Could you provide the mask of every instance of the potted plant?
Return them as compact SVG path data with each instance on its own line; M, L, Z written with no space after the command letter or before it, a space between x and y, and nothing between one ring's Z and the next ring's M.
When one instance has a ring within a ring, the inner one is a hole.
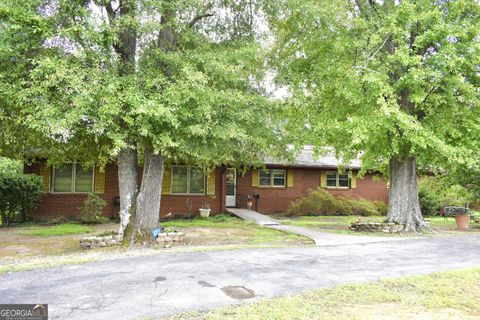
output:
M446 216L450 215L455 217L456 224L458 229L467 229L469 228L470 220L470 212L468 208L466 207L445 207L444 211Z
M199 210L200 216L204 218L210 217L209 216L211 211L210 206L210 204L206 202L202 206Z

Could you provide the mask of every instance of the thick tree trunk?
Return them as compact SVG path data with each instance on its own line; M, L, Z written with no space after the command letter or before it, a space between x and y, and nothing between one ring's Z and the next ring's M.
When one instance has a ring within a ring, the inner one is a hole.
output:
M163 178L164 158L161 154L155 154L150 146L148 146L145 151L145 157L142 181L139 193L136 200L136 212L135 223L131 242L131 246L138 236L139 240L145 240L150 238L150 230L159 226L159 219L161 199L161 191Z
M390 189L389 196L388 221L404 225L404 231L409 232L418 232L428 228L427 224L424 220L421 214L419 201L417 180L416 167L416 158L409 156L402 157L393 157L390 161Z
M138 178L137 155L136 150L127 147L121 150L118 155L118 174L119 184L120 206L120 214L119 212L120 221L119 234L124 234L126 228L130 222L131 217L135 212L135 207L134 205L136 198L138 187Z

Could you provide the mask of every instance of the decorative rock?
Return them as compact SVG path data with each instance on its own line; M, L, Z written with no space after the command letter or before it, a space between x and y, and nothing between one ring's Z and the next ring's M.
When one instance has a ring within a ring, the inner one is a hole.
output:
M360 221L360 220L351 224L350 230L360 232L374 232L393 233L397 233L402 231L403 229L403 225L399 225L392 223L387 223Z
M80 239L80 247L83 249L90 249L100 247L112 246L121 244L123 240L123 236L121 235L111 235L107 236L91 236Z

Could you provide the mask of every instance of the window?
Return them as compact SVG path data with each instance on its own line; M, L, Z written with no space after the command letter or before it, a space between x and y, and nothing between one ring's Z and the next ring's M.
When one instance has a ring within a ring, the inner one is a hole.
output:
M335 171L328 171L327 174L327 187L337 187L337 172Z
M71 163L62 166L54 167L53 174L53 192L66 193L85 193L93 191L93 169L86 169L79 164Z
M327 171L326 176L326 181L327 187L334 188L348 188L349 186L349 178L348 173L343 173L341 174L336 171Z
M282 170L274 169L272 170L259 170L259 184L260 186L281 187L285 187L286 183L286 170Z
M172 194L205 194L205 177L204 170L200 168L194 167L174 166L172 169Z

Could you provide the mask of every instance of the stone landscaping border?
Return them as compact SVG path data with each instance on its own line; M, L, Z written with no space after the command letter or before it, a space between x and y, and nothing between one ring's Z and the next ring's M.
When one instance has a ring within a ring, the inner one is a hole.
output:
M109 246L120 245L121 244L123 240L123 236L119 235L110 235L108 236L94 236L86 237L80 240L80 247L83 249L91 249L101 247L105 247Z
M159 245L165 247L169 247L173 245L174 243L178 243L183 241L185 237L185 233L181 232L164 232L159 234L156 240Z
M358 221L351 224L350 230L360 232L373 232L394 233L398 233L402 231L404 227L404 226L400 224L391 223L369 222L362 222Z
M83 249L89 249L119 245L122 243L123 239L122 235L110 235L108 236L94 236L86 237L80 240L80 247ZM165 247L169 247L176 243L184 242L183 241L186 235L182 232L164 232L159 234L156 240L159 245Z

